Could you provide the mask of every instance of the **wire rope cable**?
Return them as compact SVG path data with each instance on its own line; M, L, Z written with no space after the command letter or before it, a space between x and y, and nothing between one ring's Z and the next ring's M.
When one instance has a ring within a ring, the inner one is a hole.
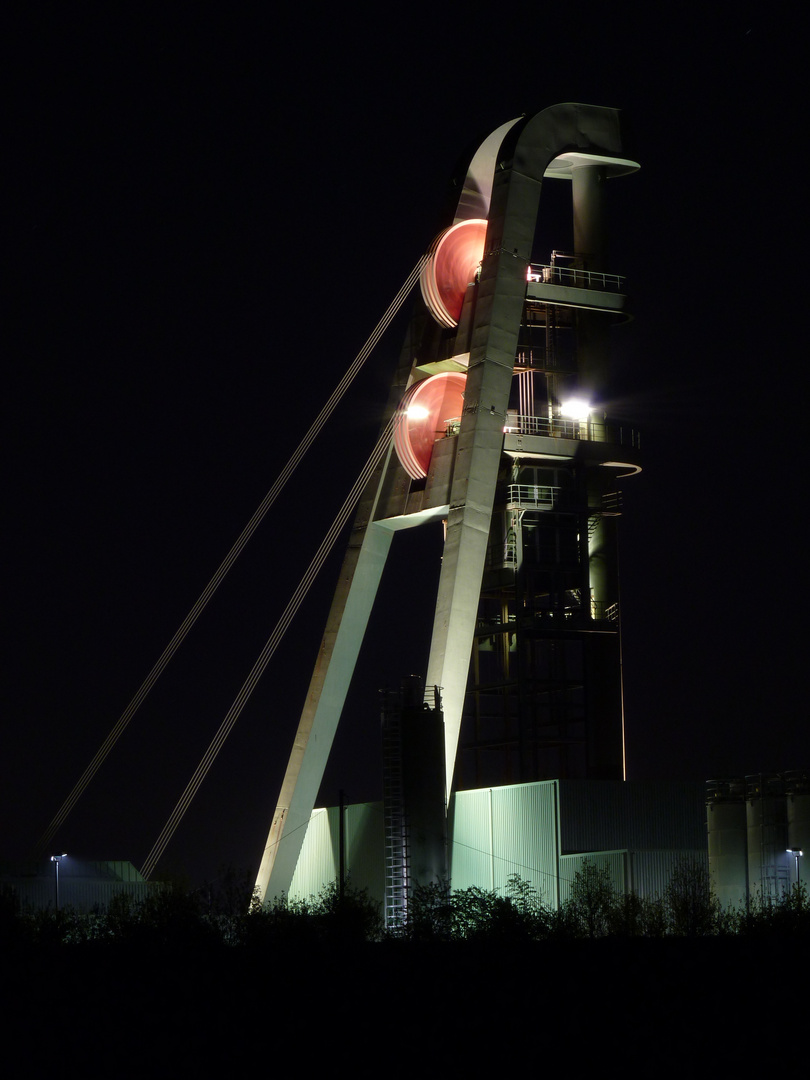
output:
M298 585L292 597L275 627L168 820L146 859L141 871L142 876L148 880L180 823L212 765L267 667L288 628L360 498L374 471L388 450L391 441L394 422L393 417L387 424L376 445Z
M36 855L44 853L96 773L112 750L145 699L211 599L296 468L332 414L370 354L399 311L417 281L429 256L422 254L383 316L344 375L246 526L147 676L88 765L41 837L36 848Z

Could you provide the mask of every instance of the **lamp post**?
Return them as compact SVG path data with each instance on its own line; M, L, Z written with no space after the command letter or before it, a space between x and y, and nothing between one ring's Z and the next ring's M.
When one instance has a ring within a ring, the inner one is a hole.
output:
M803 856L803 850L799 848L787 848L786 851L794 856L796 867L796 879L797 891L798 889L800 880L799 869L799 858Z
M55 885L56 907L56 911L59 912L59 864L62 859L66 857L66 852L58 855L52 855L51 860L55 865Z

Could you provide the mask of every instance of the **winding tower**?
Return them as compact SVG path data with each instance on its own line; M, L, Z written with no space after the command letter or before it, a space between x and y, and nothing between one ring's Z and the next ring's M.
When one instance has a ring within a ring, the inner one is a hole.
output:
M425 685L441 688L445 730L446 795L456 787L567 777L622 779L624 755L616 527L621 505L618 481L639 471L638 436L603 414L608 386L609 327L624 317L623 279L608 272L605 235L606 181L639 168L624 152L618 110L581 104L560 104L504 124L483 141L460 180L455 215L431 247L387 407L386 422L393 426L392 447L362 495L257 880L262 895L278 894L289 887L394 533L429 522L444 522L446 535ZM532 261L544 180L568 182L572 193L573 249Z

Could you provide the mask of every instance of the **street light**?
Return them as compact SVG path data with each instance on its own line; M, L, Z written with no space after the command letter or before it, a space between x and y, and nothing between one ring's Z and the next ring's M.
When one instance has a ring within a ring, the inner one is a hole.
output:
M786 851L794 856L796 867L796 877L797 891L799 884L799 858L803 856L803 850L799 848L787 848Z
M51 860L55 865L56 900L56 911L59 912L59 864L62 859L66 857L66 852L58 855L52 855Z

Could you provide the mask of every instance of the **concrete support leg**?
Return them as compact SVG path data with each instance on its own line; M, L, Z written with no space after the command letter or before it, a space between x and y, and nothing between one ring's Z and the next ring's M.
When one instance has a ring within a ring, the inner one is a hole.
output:
M256 882L260 894L264 899L288 892L326 765L393 536L389 529L372 524L366 530L360 547L349 545L296 736Z

